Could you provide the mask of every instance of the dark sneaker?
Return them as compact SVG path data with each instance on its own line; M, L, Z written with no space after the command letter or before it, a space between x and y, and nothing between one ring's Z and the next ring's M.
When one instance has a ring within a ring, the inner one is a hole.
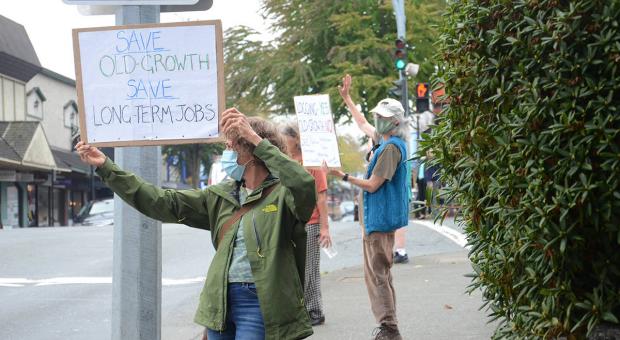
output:
M403 263L407 263L409 262L408 255L405 253L404 255L398 254L400 253L396 252L395 251L393 260L395 264Z
M376 328L373 332L374 340L402 340L402 337L396 327L391 327L387 325L380 325L382 326Z
M319 318L312 318L310 319L311 323L312 326L316 326L321 325L325 323L325 317L323 316Z

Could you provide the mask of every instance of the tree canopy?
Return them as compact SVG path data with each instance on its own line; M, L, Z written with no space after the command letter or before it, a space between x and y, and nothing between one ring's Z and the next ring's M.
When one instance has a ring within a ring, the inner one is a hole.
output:
M347 72L355 78L351 94L354 100L362 106L362 111L367 115L370 107L386 96L398 76L392 57L396 35L396 26L391 1L362 0L356 1L336 0L332 1L310 0L263 0L262 14L271 24L270 28L276 37L273 41L262 41L257 38L258 32L246 26L239 26L228 29L225 33L224 53L226 81L226 107L234 106L246 114L266 117L271 114L294 113L293 97L299 95L326 93L330 95L335 120L349 115L337 91L337 87ZM422 65L418 77L410 80L429 81L434 68L434 43L439 35L437 30L445 5L443 0L406 1L407 33L409 48L409 61ZM210 155L222 151L213 145L182 145L164 148L165 154L176 155L187 160L194 186L198 186L198 174L201 163L210 168ZM354 157L347 152L347 167L355 168ZM355 150L347 139L345 149ZM409 86L412 90L415 82L409 82Z
M264 0L262 14L271 24L270 29L277 35L273 41L263 42L255 38L256 32L245 26L234 27L226 31L225 48L227 83L227 102L251 114L294 113L293 97L297 95L324 93L330 94L335 119L348 114L336 89L347 72L356 79L351 92L354 100L362 105L363 112L367 114L368 108L386 96L398 74L393 64L392 54L397 31L391 1L352 1L337 0L328 2L317 0ZM417 79L427 82L434 69L434 43L439 35L437 30L445 5L441 0L406 2L407 28L409 47L409 62L420 63L421 69ZM413 89L413 81L408 85Z

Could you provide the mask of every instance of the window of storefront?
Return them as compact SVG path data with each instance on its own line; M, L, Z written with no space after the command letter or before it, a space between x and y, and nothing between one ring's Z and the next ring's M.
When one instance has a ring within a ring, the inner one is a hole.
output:
M54 188L53 208L54 224L52 225L67 225L65 218L66 214L65 212L67 207L65 197L65 189L60 189Z
M50 224L49 208L50 204L49 199L50 198L49 193L49 187L45 186L39 186L37 191L38 207L37 216L38 214L38 226L49 226Z
M18 188L14 185L10 185L12 186L7 187L7 210L6 225L15 228L19 227L19 195Z

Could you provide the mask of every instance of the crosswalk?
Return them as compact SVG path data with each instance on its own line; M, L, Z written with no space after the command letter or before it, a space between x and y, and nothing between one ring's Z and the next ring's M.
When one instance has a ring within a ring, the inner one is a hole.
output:
M33 287L59 285L65 285L112 284L112 277L55 277L53 278L32 279L24 278L0 278L0 287ZM202 284L206 277L195 277L193 278L176 279L168 278L162 278L162 286L173 286L197 284Z

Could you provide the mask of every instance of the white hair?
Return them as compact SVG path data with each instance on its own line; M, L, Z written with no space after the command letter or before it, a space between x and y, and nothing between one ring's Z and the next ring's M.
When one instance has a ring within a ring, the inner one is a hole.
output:
M410 132L409 128L410 124L410 119L399 115L393 117L400 124L390 131L392 135L400 138L407 143L408 143L410 136Z

